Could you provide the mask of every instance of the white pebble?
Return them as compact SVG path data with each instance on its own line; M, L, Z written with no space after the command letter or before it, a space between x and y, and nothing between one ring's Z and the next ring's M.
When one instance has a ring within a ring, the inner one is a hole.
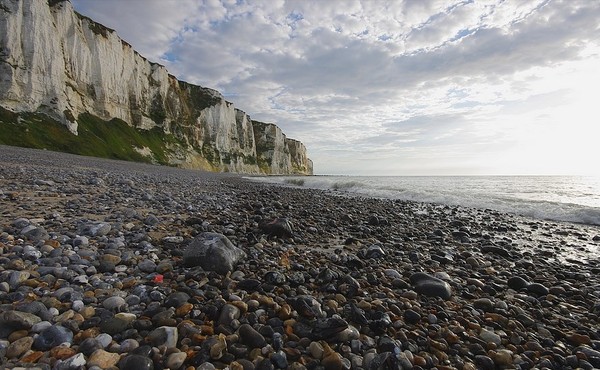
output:
M72 309L77 312L78 312L85 307L84 302L80 300L76 300L72 302Z
M99 341L101 345L105 348L109 346L112 341L112 336L109 336L111 335L104 333L102 333L95 337L95 339Z

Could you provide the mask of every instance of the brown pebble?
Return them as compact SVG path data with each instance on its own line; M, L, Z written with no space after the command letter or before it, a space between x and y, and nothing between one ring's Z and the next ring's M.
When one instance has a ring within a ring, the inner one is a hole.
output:
M347 301L345 296L339 293L338 292L335 296L335 300L339 303L341 304L345 304Z
M85 291L83 294L84 297L89 298L95 298L95 292L90 290L89 291Z
M463 370L477 370L476 365L470 362L465 362L463 366Z
M46 245L50 246L55 249L59 247L60 247L60 242L59 242L56 240L46 240L44 243L44 245Z
M413 301L418 299L418 294L414 291L407 291L403 293L402 292L402 297Z
M513 361L513 359L512 352L508 350L504 349L501 349L497 351L491 351L488 353L489 357L493 359L495 364L501 366L507 366L512 365Z
M451 332L448 332L445 338L449 345L450 344L456 344L460 342L460 338L455 334Z
M30 352L20 359L21 362L28 363L34 363L38 361L44 354L44 352L38 351L32 351L34 352Z
M535 351L544 351L544 348L538 342L534 341L530 341L526 343L525 346L528 350Z
M90 306L86 306L80 310L79 313L86 319L88 319L94 316L95 314L95 308Z
M130 288L137 284L138 283L138 279L135 277L129 277L124 279L123 279L121 283L123 288Z
M448 346L444 343L438 341L432 340L430 340L430 346L437 349L441 351L446 351L448 350Z
M447 361L449 357L448 354L444 352L434 348L433 349L432 347L431 352L439 361L439 362L443 362Z
M87 366L91 367L92 366L97 366L103 369L107 369L108 368L116 365L120 358L120 354L108 352L102 349L98 349L92 353L89 358L87 362Z
M69 347L59 346L52 348L49 353L51 357L62 360L64 360L73 356L77 353L75 350Z
M7 337L8 341L12 343L13 342L29 335L29 331L27 330L18 330L13 332Z
M261 348L255 348L251 350L249 354L249 359L255 362L259 359L262 359L262 352Z
M230 369L233 370L242 370L244 369L243 365L242 365L236 361L233 361L229 366Z
M370 303L365 301L366 300L362 300L358 302L357 306L362 309L366 311L371 310L372 306Z
M576 345L586 344L589 345L591 344L591 339L589 336L580 334L578 333L572 333L574 334L567 335L566 338L568 341Z
M338 353L333 350L326 342L322 341L320 343L324 350L323 357L321 361L321 365L327 370L343 370L343 364L340 357Z
M175 312L176 316L181 317L182 317L188 314L193 308L193 304L189 303L184 303L184 304L177 308Z
M225 335L221 333L218 337L216 343L211 346L210 351L210 357L214 360L219 359L223 356L227 349L227 344L225 339Z
M338 309L338 303L334 300L329 300L326 302L326 306L331 309L335 311Z
M240 310L240 312L242 315L246 313L248 310L248 304L242 301L233 301L229 303L236 307Z
M507 325L509 320L505 316L495 313L489 313L489 312L484 315L484 317L485 319L490 321L498 323L504 326Z
M414 361L414 365L419 366L424 366L426 365L426 361L423 357L418 355L414 355L413 357Z
M200 328L202 334L207 336L214 335L214 330L213 326L209 325L201 325Z
M278 317L282 320L286 320L290 318L291 318L292 310L290 305L286 303L280 307L280 308L277 314L278 314Z
M486 346L488 350L493 350L497 349L498 345L497 344L492 342L488 342Z
M52 320L57 323L61 323L66 321L72 319L75 313L72 309L70 309L57 316Z
M23 337L16 340L11 343L8 347L6 351L6 357L10 359L17 358L25 353L30 350L33 343L33 337Z
M295 361L299 359L301 356L302 352L299 350L295 348L286 347L282 349L289 361L290 360Z
M101 260L105 262L113 263L114 265L118 265L121 261L121 257L110 254L103 254L100 259Z

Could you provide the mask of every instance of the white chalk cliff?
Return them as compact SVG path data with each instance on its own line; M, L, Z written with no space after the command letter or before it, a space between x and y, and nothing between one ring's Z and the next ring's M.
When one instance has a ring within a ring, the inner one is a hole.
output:
M243 112L237 109L217 91L180 81L168 73L165 67L147 60L119 37L116 32L76 13L69 1L53 0L0 0L0 107L15 112L33 112L45 114L63 123L73 134L77 134L79 115L85 113L107 120L117 118L141 131L159 127L165 134L171 134L184 144L171 148L169 163L185 167L248 173L288 174L312 174L312 162L308 159L304 145L298 141L287 139L277 126L253 121Z

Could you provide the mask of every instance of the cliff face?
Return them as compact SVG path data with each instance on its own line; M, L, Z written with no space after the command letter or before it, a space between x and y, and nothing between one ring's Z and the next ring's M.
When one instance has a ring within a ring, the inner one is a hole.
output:
M138 130L148 131L157 129L173 139L165 147L169 164L186 167L235 172L281 174L312 173L304 146L299 142L287 140L279 128L271 124L256 124L243 112L237 109L217 91L179 81L162 66L148 61L125 42L112 30L74 12L70 2L53 0L0 0L0 107L12 112L31 112L42 113L64 124L72 134L78 135L81 114L89 114L104 120L119 119ZM134 148L152 160L154 153L147 148Z
M306 155L306 150L304 145L300 142L292 139L288 139L277 125L270 123L265 123L257 121L252 121L258 156L258 164L266 173L277 175L293 173L304 174L313 174L312 162Z

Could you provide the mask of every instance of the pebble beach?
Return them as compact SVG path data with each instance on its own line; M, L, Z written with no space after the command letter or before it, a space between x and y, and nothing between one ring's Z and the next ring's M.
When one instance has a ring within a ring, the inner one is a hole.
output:
M257 183L235 174L219 174L19 148L0 146L0 369L88 370L111 369L129 370L260 369L587 369L600 368L600 227L527 218L487 210L349 196L333 192Z

